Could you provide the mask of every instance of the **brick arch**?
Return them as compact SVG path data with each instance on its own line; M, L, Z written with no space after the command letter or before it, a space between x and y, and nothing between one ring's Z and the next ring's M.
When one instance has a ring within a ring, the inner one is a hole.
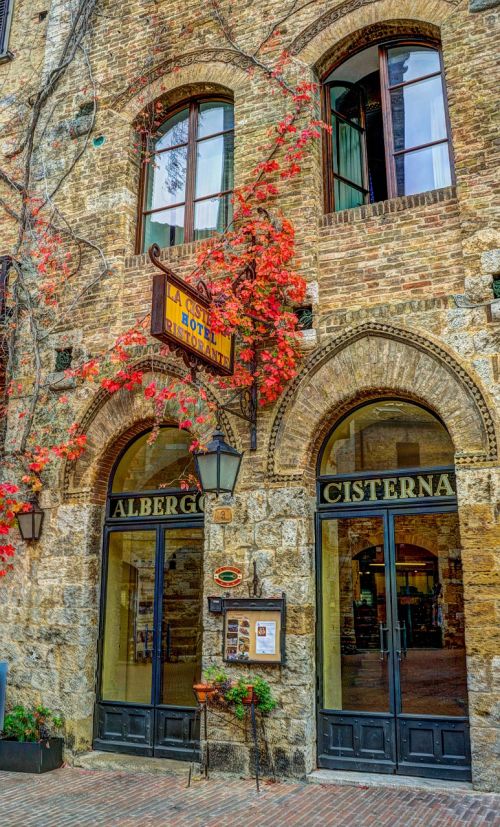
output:
M334 46L358 31L372 25L379 26L386 21L405 21L407 25L418 25L419 21L437 28L453 11L461 0L396 0L343 0L314 21L301 32L289 46L290 53L298 57L307 65L317 67L322 66L325 56L329 54Z
M80 420L79 432L87 435L86 449L80 458L73 462L65 461L62 473L63 500L67 502L105 503L109 474L114 462L120 452L133 437L152 426L153 420L151 404L140 389L133 392L123 390L111 395L102 388L86 408ZM160 387L162 376L167 380L175 376L183 377L184 373L180 368L158 357L134 364L134 369L143 371L145 385L154 380ZM233 445L238 445L237 437L226 414L222 412L221 420L228 439ZM213 402L218 402L211 388L204 386L208 399ZM202 437L207 439L211 433L208 428ZM175 424L167 419L163 424Z
M112 108L120 112L130 123L134 123L140 112L152 102L160 98L165 98L173 104L176 100L177 90L187 88L192 90L191 94L213 89L222 89L236 97L247 89L250 82L248 70L250 63L231 49L207 49L202 51L190 52L178 57L163 61L139 78L135 78L123 93L112 102Z
M454 443L456 463L469 465L493 461L498 457L495 426L490 410L494 410L478 385L453 355L441 346L416 332L378 323L365 323L338 336L312 355L285 394L275 415L270 434L267 471L272 480L278 482L297 482L314 480L316 460L323 442L334 423L357 404L374 399L390 396L421 403L437 414L446 426Z

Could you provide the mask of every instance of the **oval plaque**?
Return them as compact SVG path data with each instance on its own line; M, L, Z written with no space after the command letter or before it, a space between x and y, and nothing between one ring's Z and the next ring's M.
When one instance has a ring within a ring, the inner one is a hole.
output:
M242 582L242 573L240 569L232 566L223 566L216 569L214 573L214 580L220 587L231 588L237 586Z

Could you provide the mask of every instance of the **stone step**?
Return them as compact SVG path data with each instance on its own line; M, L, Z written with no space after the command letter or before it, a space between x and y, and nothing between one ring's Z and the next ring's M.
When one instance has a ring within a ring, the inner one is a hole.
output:
M90 770L114 771L118 770L127 773L135 774L140 773L155 775L169 775L184 776L188 780L190 762L171 759L150 757L100 751L92 751L73 757L72 766ZM200 775L200 763L196 761L193 765L193 777Z
M470 794L474 792L471 783L467 782L452 781L377 773L318 769L308 775L306 780L309 783L342 786L351 786L374 787L415 790L424 790L429 792L466 793ZM477 795L482 794L478 790Z

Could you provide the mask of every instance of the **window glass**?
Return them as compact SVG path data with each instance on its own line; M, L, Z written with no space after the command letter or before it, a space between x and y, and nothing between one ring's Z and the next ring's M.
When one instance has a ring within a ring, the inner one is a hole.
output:
M395 156L397 190L399 195L408 195L440 188L451 185L451 171L448 144L444 143Z
M178 207L173 209L156 212L145 216L144 246L146 250L155 243L162 247L166 247L184 243L184 221L185 211L184 207Z
M187 143L188 139L189 115L189 109L185 108L168 119L159 129L160 137L155 146L155 151L160 151L180 144Z
M204 239L210 236L215 232L223 232L231 223L233 214L232 195L227 195L221 197L201 200L195 204L195 218L194 231L196 240Z
M454 448L448 432L435 416L419 406L403 401L392 400L374 402L356 410L343 420L331 435L323 451L320 473L333 475L369 471L380 471L408 467L407 462L417 463L414 467L434 467L454 465ZM407 452L403 447L404 443L409 446Z
M403 83L437 72L441 71L439 55L438 51L424 46L411 45L392 48L388 49L388 67L389 83L391 86L396 84Z
M195 197L197 198L233 189L233 165L234 151L233 144L234 140L233 134L231 133L197 142L197 167Z
M394 140L394 150L396 151L418 146L442 139L446 139L447 134L441 76L431 78L401 87L391 91L391 99L392 121Z
M113 478L112 493L158 490L162 487L178 487L181 480L188 474L194 472L194 460L189 448L193 437L184 430L172 427L161 428L155 441L150 443L150 432L144 434L132 443L119 462Z
M198 121L198 138L202 138L211 135L227 130L232 130L234 127L233 105L221 102L205 102L200 103Z
M360 105L360 98L359 89L353 87L349 85L338 84L330 87L330 92L331 108L347 119L359 125L361 116Z
M185 196L187 161L187 147L183 146L154 156L148 167L148 179L146 209L151 210L185 201Z
M363 177L362 136L359 130L340 120L335 117L334 132L332 136L333 146L334 172L336 172L359 186L363 186Z
M126 531L110 533L108 547L101 693L104 701L151 704L154 614L155 557L156 531Z
M326 80L331 133L331 164L328 174L328 205L330 209L341 210L402 195L409 195L449 186L452 182L452 168L446 112L446 99L439 50L428 45L412 44L386 47L376 43L354 54L333 70ZM418 150L435 143L437 148L417 154ZM413 153L402 159L399 153Z
M336 210L340 210L352 208L362 205L365 200L362 192L335 178L334 185Z
M220 192L231 193L234 186L234 128L233 105L220 101L193 101L166 121L159 131L160 135L155 144L150 147L150 157L146 160L145 190L143 197L143 249L148 249L153 243L166 247L207 237L218 231L224 231L232 219L231 197L219 197ZM208 199L206 204L198 203L199 199Z

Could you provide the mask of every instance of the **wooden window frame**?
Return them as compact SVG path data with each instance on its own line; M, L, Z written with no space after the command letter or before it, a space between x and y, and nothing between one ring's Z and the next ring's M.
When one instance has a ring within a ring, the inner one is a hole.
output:
M378 62L379 66L386 169L387 195L389 199L398 197L397 189L395 156L405 154L439 144L447 144L450 164L451 184L455 184L454 161L442 51L440 40L424 36L403 37L395 35L369 44L365 44L352 52L344 55L324 73L322 81L322 115L325 122L331 125L330 102L330 87L334 82L325 82L327 78L337 69L349 59L374 45L378 45ZM446 129L446 137L442 139L406 149L395 151L392 124L392 115L390 94L393 89L413 84L432 77L441 77ZM398 84L389 85L387 56L388 50L397 46L425 46L436 50L439 56L439 71ZM330 134L326 134L324 140L323 163L323 178L325 182L324 205L327 213L336 211L334 187L334 181L337 176L333 171L332 143ZM366 159L366 141L363 139L363 150ZM368 203L369 192L365 197L365 203Z
M223 130L198 138L198 116L201 103L225 103L234 106L233 100L229 97L218 95L200 95L180 103L169 111L162 124L166 123L178 113L184 109L188 108L188 134L187 141L162 150L158 153L151 152L148 136L143 137L139 191L139 204L136 243L136 254L145 252L144 245L145 219L147 215L177 208L184 207L184 238L182 243L189 243L195 240L195 231L194 227L195 207L197 203L231 194L233 190L226 190L199 197L195 196L197 164L197 146L201 142L225 135L235 133L234 124L231 129ZM187 150L185 196L183 201L151 209L146 209L146 202L148 194L148 172L151 154L164 154L185 145Z
M335 117L357 129L361 136L362 165L363 185L360 186L349 180L340 174L334 171L333 156L333 134L328 136L328 141L326 147L326 151L328 158L327 165L328 192L334 202L334 185L336 179L342 182L363 194L365 204L369 196L368 167L368 163L366 143L366 111L364 103L360 98L360 122L359 126L351 122L344 116L335 110ZM338 86L339 82L333 81L328 83L324 84L326 105L328 108L328 122L333 127L331 115L332 111L330 93L331 86ZM355 85L348 82L342 82L342 85L354 87Z

